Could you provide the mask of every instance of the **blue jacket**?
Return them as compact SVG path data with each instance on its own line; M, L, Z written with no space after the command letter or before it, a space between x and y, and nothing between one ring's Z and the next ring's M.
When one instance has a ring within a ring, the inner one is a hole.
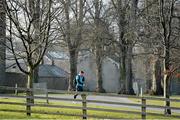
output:
M76 87L79 86L83 87L85 80L84 76L82 76L78 74L76 77Z

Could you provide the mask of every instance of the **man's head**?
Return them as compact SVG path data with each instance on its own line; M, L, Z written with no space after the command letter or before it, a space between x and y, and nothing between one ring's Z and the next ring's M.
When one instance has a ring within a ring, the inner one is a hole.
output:
M84 76L84 71L80 71L79 74L82 76Z

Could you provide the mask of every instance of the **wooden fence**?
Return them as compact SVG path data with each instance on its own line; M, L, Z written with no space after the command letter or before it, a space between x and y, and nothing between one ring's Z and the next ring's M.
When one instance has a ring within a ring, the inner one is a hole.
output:
M154 108L163 109L168 108L172 110L178 110L176 111L180 113L180 108L178 107L173 107L154 105L147 105L146 101L149 100L167 101L176 102L180 102L180 99L172 99L144 97L132 96L125 95L111 94L96 93L90 92L82 92L78 94L80 94L82 99L76 99L76 100L68 98L50 97L47 95L45 96L26 96L20 95L6 94L0 94L0 97L13 98L36 99L46 100L51 101L49 100L63 101L75 101L82 102L82 106L73 106L59 105L45 104L41 104L30 102L23 103L13 102L4 102L0 101L0 104L15 105L19 105L23 106L30 107L30 108L35 106L39 107L56 108L62 108L77 109L82 110L82 114L74 114L66 113L54 112L34 111L30 109L22 110L16 110L4 109L0 109L0 111L9 112L14 112L27 113L27 115L36 114L44 114L59 115L74 116L78 116L84 118L82 119L93 118L103 118L105 117L94 115L88 115L87 112L88 110L99 111L109 112L118 113L134 114L141 115L141 118L145 120L147 115L164 116L164 114L156 113L151 113L147 112L147 108ZM115 102L100 100L88 100L87 97L88 95L92 95L109 96L113 96L123 98L135 98L141 100L141 104L129 103L119 102ZM87 103L100 103L114 105L119 105L128 106L131 108L132 106L136 107L141 108L141 111L140 112L136 111L131 111L123 110L100 108L87 107ZM25 92L28 91L33 91L33 89L32 89L13 87L0 86L0 91L3 90L11 90L16 91L15 93L17 94L17 91ZM77 93L75 92L70 92L58 90L46 90L48 95L49 92L50 93L73 94ZM180 118L180 115L170 115L176 118ZM114 116L115 117L107 117L105 118L112 119L118 119L118 118Z

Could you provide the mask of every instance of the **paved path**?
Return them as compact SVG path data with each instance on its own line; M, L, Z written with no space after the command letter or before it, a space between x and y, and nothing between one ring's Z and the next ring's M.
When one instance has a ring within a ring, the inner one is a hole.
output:
M137 104L137 103L127 98L115 97L105 96L89 95L87 96L87 100L92 100L107 101L115 102L126 103L132 103ZM129 108L141 110L141 107L131 106L119 105L115 105L114 103L114 105L102 103L89 103L93 105L104 106L110 107L121 108L119 107ZM49 97L53 97L64 98L73 98L73 95L49 95ZM162 111L163 113L164 109L160 108L147 108L147 110L148 110ZM172 112L175 112L180 113L180 110L172 110ZM77 98L77 99L81 99L81 98L80 94ZM67 100L66 102L68 102ZM79 101L78 103L80 103Z

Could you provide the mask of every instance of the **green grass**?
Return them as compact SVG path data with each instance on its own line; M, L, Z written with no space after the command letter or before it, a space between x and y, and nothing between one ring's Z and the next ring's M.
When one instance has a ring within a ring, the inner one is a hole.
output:
M164 101L160 100L148 100L146 101L147 105L155 105L164 106ZM180 102L173 102L175 101L171 102L171 107L179 107L180 109ZM139 99L134 98L130 98L130 100L134 101L136 103L141 103L141 100ZM180 96L172 96L169 98L176 99L180 99ZM147 97L156 97L154 96L144 96ZM159 97L162 98L164 97Z
M0 119L13 119L11 118L18 119L81 119L81 117L67 116L59 115L55 115L37 114L32 114L32 116L31 117L27 117L25 113L4 112L2 112L0 111L0 115ZM115 117L124 119L126 118L131 119L138 118L136 119L141 118L141 115L132 114L124 113L117 113L107 112L103 112L88 110L88 115L94 115L106 117ZM61 108L56 108L38 107L32 107L32 110L35 111L54 112L66 113L73 114L82 114L82 110L69 109ZM24 106L12 105L8 105L0 104L0 110L2 109L19 110L26 110L26 107ZM88 107L99 108L111 109L118 110L137 111L141 112L140 111L140 110L126 108L120 107L122 108L105 107L97 105L89 104L88 103ZM56 102L50 101L49 105L56 105L75 106L81 106L81 103L75 104L70 103L72 102ZM26 102L25 99L21 99L7 98L9 99L4 98L0 98L0 101L12 102L19 102L24 103ZM163 117L157 116L147 116L148 119L155 119L153 118L160 119L172 119L175 117L167 117L161 116ZM35 103L42 104L46 104L45 101L39 100L35 100ZM147 111L149 112L162 113L163 115L163 112L153 111ZM175 114L173 115L177 115L179 114Z

